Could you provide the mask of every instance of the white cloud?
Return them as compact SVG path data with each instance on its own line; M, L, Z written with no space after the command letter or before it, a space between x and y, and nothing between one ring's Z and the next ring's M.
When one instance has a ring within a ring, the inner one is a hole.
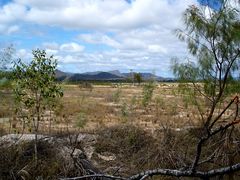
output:
M75 53L73 52L82 52L84 49L84 47L76 43L72 42L70 43L63 44L60 46L60 50L62 51Z
M145 27L158 24L159 25L166 25L174 27L176 26L183 10L190 4L195 4L197 0L142 0L132 1L132 4L128 3L124 0L75 0L67 0L69 1L61 0L15 0L15 1L4 6L0 10L0 22L6 23L7 22L12 22L18 20L52 26L59 26L65 28L72 28L77 29L81 28L90 29L97 29L106 30L113 29L117 30L122 29L131 29Z
M47 53L57 55L55 54L72 53L79 53L83 51L84 50L84 46L78 44L74 42L65 43L61 44L59 44L55 42L44 42L42 45L43 48L46 49Z
M45 42L44 44L43 42L43 47L50 50L59 50L59 46L58 43L54 42Z
M99 44L106 45L117 48L121 45L120 44L117 40L115 40L109 36L103 33L90 33L92 34L88 33L90 34L80 34L78 37L78 39L82 40L88 43L95 44Z
M0 9L0 22L4 24L4 23L8 23L15 22L17 20L24 18L24 16L26 13L26 7L22 5L15 3L10 3L5 5L1 8Z
M50 55L57 55L58 54L58 50L48 49L46 49L46 53Z
M11 34L18 31L19 30L19 26L17 21L19 20L21 21L24 17L26 13L26 7L18 4L16 3L9 3L2 7L0 7L0 34Z
M32 55L30 51L26 49L20 49L16 51L16 57L19 58L23 60L28 60L32 58Z
M3 35L7 34L8 35L18 31L19 30L19 26L15 25L8 25L0 24L0 34L5 34Z
M0 33L6 33L10 34L17 31L26 24L48 25L55 28L74 29L75 32L79 31L78 37L72 37L68 39L68 35L62 39L54 39L55 42L46 42L53 40L48 36L45 43L39 45L46 50L48 54L53 54L58 58L60 63L73 65L79 69L84 71L87 69L97 70L111 68L123 70L133 69L137 68L143 70L160 69L158 71L166 74L169 70L167 67L172 56L178 56L183 57L187 55L186 50L186 46L175 37L173 30L182 26L181 18L183 12L189 5L198 3L196 0L138 0L128 3L124 0L27 0L16 0L1 7L0 8ZM24 50L18 51L19 55L24 56ZM105 47L96 50L91 47ZM81 33L86 29L87 33Z
M149 45L148 48L150 52L155 53L162 53L166 54L167 53L167 49L159 45L153 44L155 45Z

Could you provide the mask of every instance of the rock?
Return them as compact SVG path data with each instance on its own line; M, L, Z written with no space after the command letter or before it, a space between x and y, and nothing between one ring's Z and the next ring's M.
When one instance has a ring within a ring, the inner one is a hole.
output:
M3 145L7 145L16 144L26 141L31 141L35 139L35 134L7 134L9 135L5 135L1 137L0 138L0 144ZM52 137L43 135L39 135L37 136L39 140L42 139L52 139L50 138Z
M101 159L105 161L112 161L116 159L116 157L113 153L105 152L101 154L98 153L97 156Z

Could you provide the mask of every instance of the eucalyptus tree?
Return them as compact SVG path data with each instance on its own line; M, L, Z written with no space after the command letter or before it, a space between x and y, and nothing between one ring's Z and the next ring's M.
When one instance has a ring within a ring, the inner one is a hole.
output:
M30 127L33 131L35 135L34 152L35 150L35 159L37 162L37 147L39 127L40 122L44 120L44 114L50 104L54 103L54 100L59 97L64 96L61 87L56 83L55 78L55 72L57 65L56 59L52 56L48 57L44 50L32 50L33 57L32 61L28 64L26 64L20 60L15 64L14 69L14 73L15 85L14 92L16 100L16 104L18 105L18 110L26 109L28 114L28 122Z

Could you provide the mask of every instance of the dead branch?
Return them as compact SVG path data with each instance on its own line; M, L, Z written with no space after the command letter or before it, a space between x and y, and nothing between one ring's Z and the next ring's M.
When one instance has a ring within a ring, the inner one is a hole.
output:
M163 176L182 177L193 177L197 178L206 179L213 177L215 177L221 175L232 173L240 170L240 163L234 165L220 168L219 169L215 169L208 171L205 172L201 171L196 171L194 172L190 170L184 170L164 169L158 169L148 170L132 176L127 178L114 176L101 174L88 175L84 176L69 178L60 178L60 180L77 180L91 178L106 178L110 180L139 180L144 179L148 177L157 176Z
M129 179L131 180L135 180L140 179L144 176L146 175L151 177L152 176L157 176L161 175L179 177L198 177L202 179L208 179L208 178L226 174L235 172L239 170L240 170L240 163L234 165L221 168L208 171L207 172L197 171L194 172L190 170L183 171L183 170L164 169L157 169L145 171L130 177Z
M231 105L232 105L235 101L237 105L239 101L239 97L237 96L235 96L229 103L222 111L213 121L211 124L209 129L211 129L214 125L222 116L226 111L227 110L228 110Z
M101 174L95 174L93 175L87 175L78 177L68 178L60 178L60 180L78 180L82 179L95 178L105 178L111 180L127 180L128 178L114 176Z

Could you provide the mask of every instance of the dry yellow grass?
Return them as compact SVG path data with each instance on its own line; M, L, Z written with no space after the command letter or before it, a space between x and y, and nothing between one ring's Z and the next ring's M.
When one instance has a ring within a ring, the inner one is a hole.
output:
M166 127L170 127L177 131L183 128L187 128L196 125L199 121L199 114L197 108L191 105L191 103L186 102L178 91L178 83L158 83L155 88L152 99L149 105L145 108L142 104L142 96L143 86L133 86L132 84L106 85L94 85L93 88L83 88L76 85L63 85L64 92L64 96L59 102L54 115L51 117L46 117L44 122L41 125L41 129L45 131L49 131L49 120L52 118L51 126L53 130L66 130L67 128L71 130L77 130L81 128L83 130L93 130L102 127L107 127L124 123L138 125L147 130L154 131ZM12 119L10 112L13 108L11 103L5 104L1 103L1 118L8 118ZM1 126L6 122L0 121ZM5 101L11 102L8 97ZM18 127L21 129L21 125Z
M144 127L144 129L155 130L167 125L171 125L171 127L177 129L192 125L196 123L197 115L197 110L190 106L186 107L181 97L176 93L177 83L158 83L154 91L153 97L150 103L147 107L143 107L142 103L142 86L132 86L131 84L127 84L116 87L109 85L95 85L91 91L88 89L80 88L76 85L64 85L64 96L62 100L63 108L60 110L59 117L64 116L69 122L70 127L76 128L77 121L82 121L78 117L80 113L83 114L87 121L87 122L83 129L93 129L105 126L110 126L122 123L132 123ZM63 127L65 122L58 120L58 121Z

